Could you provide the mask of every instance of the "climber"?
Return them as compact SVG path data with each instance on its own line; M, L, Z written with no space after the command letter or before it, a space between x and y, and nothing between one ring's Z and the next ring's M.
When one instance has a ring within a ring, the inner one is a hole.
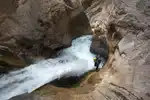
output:
M101 58L100 55L97 55L95 59L94 57L94 66L96 67L96 71L98 71L98 68L101 62Z

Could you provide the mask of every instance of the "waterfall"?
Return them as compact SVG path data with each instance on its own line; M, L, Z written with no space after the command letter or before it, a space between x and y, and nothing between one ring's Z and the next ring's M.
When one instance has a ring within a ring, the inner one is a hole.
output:
M16 96L25 93L29 93L42 86L45 84L50 82L56 79L60 79L62 77L79 76L84 74L84 73L89 71L95 69L93 59L94 55L88 51L91 49L90 48L92 37L91 35L87 35L75 39L72 43L72 46L59 52L59 56L57 58L44 60L40 61L39 62L24 68L20 70L11 72L7 74L3 75L0 76L0 96L1 100L6 100L14 96ZM100 65L100 67L102 67L104 62L104 60Z

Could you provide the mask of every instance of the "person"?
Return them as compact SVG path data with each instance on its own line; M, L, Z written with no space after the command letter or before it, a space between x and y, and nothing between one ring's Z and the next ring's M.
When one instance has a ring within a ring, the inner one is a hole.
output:
M96 71L98 71L99 66L101 62L101 58L100 55L97 55L95 59L94 57L94 66L96 67Z

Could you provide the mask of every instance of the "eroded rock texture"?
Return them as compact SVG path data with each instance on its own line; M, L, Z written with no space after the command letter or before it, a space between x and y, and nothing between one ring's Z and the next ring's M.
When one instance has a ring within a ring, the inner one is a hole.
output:
M111 52L115 52L112 58L113 60L109 60L108 62L108 66L112 68L107 71L110 72L108 76L103 78L103 82L100 84L105 87L106 86L105 84L109 83L108 87L110 86L110 88L107 88L104 96L106 96L108 100L111 98L115 100L116 97L113 98L113 93L118 94L117 99L122 100L149 100L150 98L149 94L150 92L150 80L149 82L150 76L149 78L150 70L150 66L149 62L150 62L149 56L150 50L149 46L150 42L149 37L150 27L150 15L149 17L150 9L150 1L148 0L91 0L90 5L89 7L85 7L85 10L92 26L95 34L105 34L110 45L111 49L115 47L119 49ZM113 89L121 88L123 90L113 90L110 83L113 83L113 86L118 87ZM84 0L83 3L87 1L88 3L88 0ZM93 96L98 100L97 96ZM104 89L102 92L105 91ZM133 95L135 96L130 96Z
M102 35L105 36L107 42L108 42L111 54L107 63L104 68L102 72L96 74L96 76L100 78L98 83L94 85L94 90L85 93L81 93L81 89L74 93L74 90L69 89L69 90L62 89L56 92L46 92L49 94L43 95L36 95L39 99L44 100L150 100L150 76L149 78L150 72L150 47L149 49L150 41L150 0L80 0L80 4L82 5L89 20L93 31L94 36L98 37ZM83 87L89 87L87 82L88 85L83 85ZM43 89L40 90L43 91Z
M71 43L72 39L85 34L89 34L91 33L90 26L88 19L83 10L81 5L79 5L78 1L72 0L73 1L59 0L4 0L0 1L0 7L3 9L0 9L0 50L3 50L3 52L9 52L15 56L14 59L18 59L23 63L19 66L24 66L31 63L30 60L34 58L41 57L47 58L52 56L55 55L56 51L63 48L68 47L72 44ZM0 60L10 66L16 66L18 65L14 62L15 63L9 63L9 58L11 55L7 56L6 53L4 53L0 52L1 58ZM3 65L2 70L6 68Z

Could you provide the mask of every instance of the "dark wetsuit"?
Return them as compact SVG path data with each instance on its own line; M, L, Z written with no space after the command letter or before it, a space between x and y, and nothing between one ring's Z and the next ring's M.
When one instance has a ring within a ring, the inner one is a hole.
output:
M100 55L97 55L96 58L94 66L96 67L96 69L97 71L100 63L101 63L101 59Z

